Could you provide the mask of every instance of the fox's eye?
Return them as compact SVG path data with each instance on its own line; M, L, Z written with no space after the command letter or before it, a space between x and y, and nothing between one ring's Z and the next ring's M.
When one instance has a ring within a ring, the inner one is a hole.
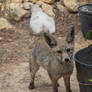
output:
M69 52L72 50L70 48L66 48L66 51Z
M56 52L61 54L62 52L63 51L59 50Z

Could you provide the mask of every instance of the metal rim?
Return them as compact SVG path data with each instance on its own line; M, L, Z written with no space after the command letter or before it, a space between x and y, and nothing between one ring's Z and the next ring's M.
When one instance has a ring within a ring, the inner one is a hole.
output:
M86 6L92 5L92 3L90 3L88 4L81 5L78 7L78 11L82 13L88 14L92 15L92 13L86 11L82 11L81 8L81 7Z
M77 54L81 51L85 49L86 48L83 48L81 49L77 52L75 53L74 58L75 62L76 62L88 68L92 68L92 65L87 64L80 62L79 61L76 57Z

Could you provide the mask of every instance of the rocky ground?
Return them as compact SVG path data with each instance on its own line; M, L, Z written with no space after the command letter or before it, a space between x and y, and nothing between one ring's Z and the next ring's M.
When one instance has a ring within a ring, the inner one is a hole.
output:
M37 39L40 38L32 35L30 35L29 22L29 18L25 18L27 19L24 19L19 22L12 21L13 29L10 25L10 30L6 30L4 29L0 30L0 92L53 92L52 89L50 80L47 73L44 69L41 68L38 72L36 76L35 83L36 83L36 87L34 90L30 91L28 88L30 81L29 63L29 55L31 51L35 44L35 40L39 40ZM53 35L57 38L60 38L62 43L62 41L66 36L67 33L72 25L74 25L76 30L75 45L75 52L82 48L87 46L90 44L92 44L92 41L90 40L86 40L84 39L80 30L79 15L74 13L75 14L69 13L65 13L57 11L56 14L56 19L55 17L56 25L56 33ZM76 74L76 68L74 68L74 71L71 78L71 85L73 92L79 92L78 81L77 83ZM59 81L60 86L59 88L59 92L66 92L65 89L63 80L62 77Z
M0 43L0 91L3 92L30 92L30 90L29 91L28 86L30 81L29 64L29 54L34 46L35 40L39 39L38 38L38 37L33 36L29 34L29 19L27 19L19 23L14 23L14 25L16 28L16 33L10 33L6 32L9 34L8 36L4 36L7 34L5 34L4 33L6 33L4 30L4 32L0 32L0 36L2 33L4 34L3 35L2 35L3 39ZM76 29L76 33L75 48L75 52L79 49L87 46L87 45L92 43L92 41L86 41L84 40L80 31L79 22L75 22L77 16L78 19L78 16L76 15L70 15L76 18L72 18L71 16L71 19L67 18L67 20L62 20L58 22L58 19L56 19L57 31L55 35L57 38L60 37L62 38L60 39L64 39L66 35L68 30L69 30L70 26L72 26L72 23L75 23ZM51 82L50 81L46 71L42 69L40 69L36 76L35 83L36 81L36 89L32 90L31 92L44 92L52 92ZM79 92L79 89L76 77L76 71L74 68L74 72L71 78L71 85L73 92ZM64 84L62 79L61 78L59 82L60 84L59 91L65 92L65 89ZM13 39L14 35L16 38L17 39ZM9 35L13 35L13 38L12 36L10 37ZM75 20L70 20L73 19ZM70 21L72 22L69 22Z

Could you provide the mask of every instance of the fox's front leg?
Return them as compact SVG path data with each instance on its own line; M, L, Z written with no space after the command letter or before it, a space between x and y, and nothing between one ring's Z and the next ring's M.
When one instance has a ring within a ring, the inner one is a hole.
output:
M54 78L49 74L49 76L51 80L53 88L53 90L54 92L58 92L58 88L59 84L58 84L56 79Z
M70 76L65 76L67 77L64 77L65 89L66 87L66 92L72 92L70 85Z
M58 92L57 80L55 79L51 79L52 83L53 89L54 92Z

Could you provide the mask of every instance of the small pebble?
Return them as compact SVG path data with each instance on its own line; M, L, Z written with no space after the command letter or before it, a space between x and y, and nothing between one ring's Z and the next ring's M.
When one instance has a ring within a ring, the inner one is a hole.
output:
M7 87L9 87L9 83L7 82L6 81L3 85Z
M0 37L0 41L4 38Z

